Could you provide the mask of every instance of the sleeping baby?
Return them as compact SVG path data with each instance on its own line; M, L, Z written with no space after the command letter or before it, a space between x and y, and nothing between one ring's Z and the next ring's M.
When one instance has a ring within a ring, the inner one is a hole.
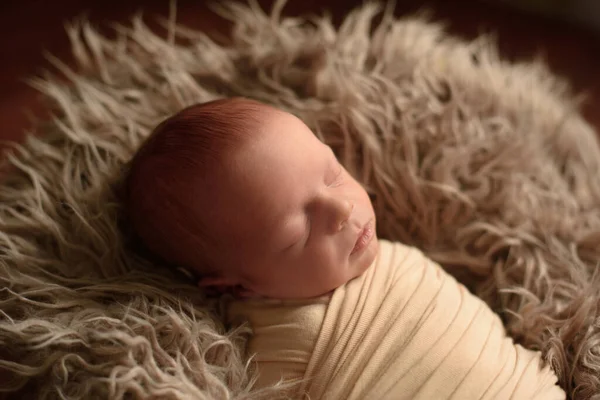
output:
M174 266L192 270L201 289L235 294L227 309L227 324L249 323L254 333L247 346L248 357L253 355L258 376L255 387L265 387L281 382L296 382L290 397L320 399L565 399L565 394L556 384L557 378L537 352L526 350L507 337L499 317L484 303L417 249L376 238L376 216L366 191L337 160L331 148L322 143L301 120L292 115L262 103L244 98L231 98L190 106L160 123L132 159L125 181L125 209L138 238L156 255Z

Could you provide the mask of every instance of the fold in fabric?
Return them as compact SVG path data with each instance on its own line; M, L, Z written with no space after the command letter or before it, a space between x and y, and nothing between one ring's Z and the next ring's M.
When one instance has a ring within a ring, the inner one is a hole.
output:
M227 321L230 326L239 326L245 322L249 322L253 332L246 346L246 355L253 357L253 365L258 371L258 379L253 387L262 388L274 385L281 381L298 381L303 378L307 364L311 356L327 310L328 297L322 297L317 299L301 300L254 299L236 300L228 303Z

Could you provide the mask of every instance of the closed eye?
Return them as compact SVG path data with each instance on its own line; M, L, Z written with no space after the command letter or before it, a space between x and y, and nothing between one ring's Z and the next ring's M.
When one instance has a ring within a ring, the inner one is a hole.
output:
M307 213L306 216L306 232L303 246L305 247L309 240L311 233L311 219L309 215Z
M284 252L292 249L298 246L301 248L305 247L309 239L311 232L311 219L309 213L305 211L304 215L303 228L300 235L287 246L283 250Z
M334 177L331 181L332 182L326 186L330 187L335 187L339 186L342 181L343 170L343 166L338 162L337 164L337 168Z

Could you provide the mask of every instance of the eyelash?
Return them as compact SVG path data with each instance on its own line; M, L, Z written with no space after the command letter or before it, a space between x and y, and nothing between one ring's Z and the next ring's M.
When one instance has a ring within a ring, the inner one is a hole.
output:
M331 184L328 185L328 187L331 187L336 185L339 184L340 179L343 173L343 169L342 165L339 163L337 164L338 168L338 171L337 171L333 180ZM310 237L311 231L311 219L308 213L306 213L306 229L307 235L303 242L304 242L305 245L308 241Z
M306 218L306 229L307 233L306 237L304 241L305 245L307 243L310 237L311 233L311 219L309 215L307 213Z
M337 184L338 184L343 172L343 168L341 164L338 163L338 171L337 171L333 180L331 184L328 185L328 187L331 187L336 185Z

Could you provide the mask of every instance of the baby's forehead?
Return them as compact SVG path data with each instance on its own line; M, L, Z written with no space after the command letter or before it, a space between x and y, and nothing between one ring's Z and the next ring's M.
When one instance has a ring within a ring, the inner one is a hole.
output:
M260 126L250 127L257 130L247 136L246 139L218 156L220 161L214 171L208 173L208 180L201 189L203 198L202 207L212 218L212 222L240 234L244 231L255 232L257 228L268 229L293 208L299 208L303 199L310 195L309 191L323 178L323 170L328 162L335 159L329 152L327 148L302 121L290 114L266 108Z
M280 145L276 140L271 143L266 140L258 150L254 149L243 155L227 169L226 175L218 184L221 191L218 195L226 197L222 204L228 204L234 214L240 213L240 219L253 220L253 223L265 227L275 225L291 213L301 209L306 202L322 184L329 170L335 171L335 156L323 145L307 148L300 146L296 152L289 149L295 147L295 142L288 146Z

